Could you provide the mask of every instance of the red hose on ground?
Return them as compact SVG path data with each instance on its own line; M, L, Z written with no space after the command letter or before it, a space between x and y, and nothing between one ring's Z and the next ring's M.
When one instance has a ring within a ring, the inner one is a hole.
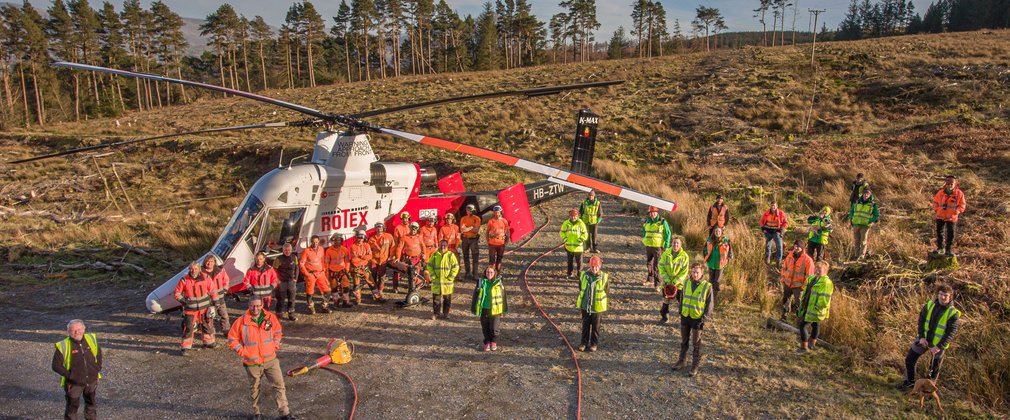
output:
M353 380L350 376L343 372L339 370L328 365L322 366L319 368L331 371L341 375L346 378L350 385L352 390L353 397L353 401L349 416L349 420L353 420L356 409L358 401L358 397L355 384ZM295 370L300 368L292 368L286 372L286 375L290 377Z
M576 369L577 387L577 396L576 419L581 419L581 406L582 394L581 371L575 349L571 344L561 329L547 314L539 303L529 287L528 280L528 272L538 261L561 248L565 245L561 244L538 256L525 267L522 274L523 281L526 289L531 299L543 318L557 331L566 345L569 349ZM534 234L524 245L534 238L550 221L549 215L540 208L541 212L546 216L546 221L534 233Z

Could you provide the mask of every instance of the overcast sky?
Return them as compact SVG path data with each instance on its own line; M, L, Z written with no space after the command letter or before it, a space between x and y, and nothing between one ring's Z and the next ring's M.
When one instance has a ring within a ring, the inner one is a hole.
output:
M753 16L759 0L711 0L707 1L661 0L667 13L671 34L674 20L679 19L684 33L690 32L690 22L694 15L694 9L700 4L717 8L723 13L730 31L743 31L760 30L760 25ZM250 18L261 14L271 25L278 26L282 23L288 7L294 1L290 0L235 0L231 1L211 0L162 0L183 17L202 18L212 12L221 4L231 3L238 12ZM599 41L606 41L618 26L631 27L630 13L633 0L597 0L598 19L602 25L596 36ZM821 15L820 22L826 22L829 28L835 29L844 16L849 0L795 0L798 4L798 13L795 26L799 30L807 30L809 23L807 9L826 9L825 13ZM530 0L534 13L546 23L552 15L560 11L557 0ZM463 16L470 14L475 16L480 13L485 0L445 0ZM322 16L329 27L336 12L339 0L311 1ZM932 0L913 0L917 14L922 14ZM52 2L39 0L29 0L38 7L47 8ZM786 18L786 27L791 29L793 15L791 7ZM102 0L88 0L97 8L101 6ZM141 0L146 8L154 0ZM120 8L123 0L111 0Z

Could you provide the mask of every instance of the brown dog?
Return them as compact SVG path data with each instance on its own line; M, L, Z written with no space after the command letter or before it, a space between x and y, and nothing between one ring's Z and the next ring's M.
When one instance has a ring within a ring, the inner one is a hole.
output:
M936 402L938 408L942 415L946 415L942 407L938 393L938 388L935 381L928 378L921 378L916 381L910 395L913 400L917 394L920 398L920 409L924 408L924 402L927 396L931 396Z

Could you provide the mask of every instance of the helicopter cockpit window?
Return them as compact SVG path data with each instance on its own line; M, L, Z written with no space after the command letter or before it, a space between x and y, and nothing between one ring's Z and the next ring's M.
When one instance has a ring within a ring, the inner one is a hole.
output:
M258 217L263 208L263 203L255 196L249 196L242 208L238 211L230 222L223 236L213 250L215 254L223 258L228 257L236 244L255 222L259 221Z
M275 209L269 209L265 227L266 231L263 237L264 244L256 251L263 251L271 255L281 252L281 248L285 243L289 243L295 246L299 236L303 218L306 208L289 208Z

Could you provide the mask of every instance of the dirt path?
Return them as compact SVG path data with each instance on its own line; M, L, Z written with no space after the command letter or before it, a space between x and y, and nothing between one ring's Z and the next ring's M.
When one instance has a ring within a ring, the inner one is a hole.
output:
M605 315L599 352L578 354L583 374L582 416L592 418L772 417L776 418L920 416L881 378L831 368L838 355L822 351L798 358L793 352L795 336L763 330L760 314L745 307L721 307L712 325L704 334L707 360L696 380L670 371L674 349L679 343L679 333L673 325L657 326L659 303L654 291L641 285L646 275L637 217L609 216L600 227L603 268L611 274L611 309ZM578 201L574 196L545 208L554 217L538 238L505 259L510 312L502 322L501 350L492 354L478 350L481 339L479 321L468 312L473 283L457 285L451 321L430 321L430 305L401 309L392 304L373 305L284 323L285 338L280 356L284 370L305 364L321 354L329 337L344 337L354 342L357 352L352 363L341 367L359 386L359 418L574 418L576 399L575 373L568 351L555 331L539 315L522 286L520 272L532 259L560 243L557 232L564 209ZM0 346L8 350L0 353L0 418L55 418L61 414L63 402L56 375L49 368L53 347L69 318L83 318L104 344L106 365L99 390L101 415L112 418L243 418L250 413L247 379L236 356L227 350L201 350L186 359L177 355L179 319L141 313L146 286L97 290L90 284L64 284L52 287L24 287L0 294ZM581 322L574 304L578 285L564 278L564 251L546 256L530 270L529 285L547 312L577 345ZM323 371L287 380L288 396L294 412L303 418L346 418L352 398L343 377ZM275 413L269 392L264 399L264 414Z

